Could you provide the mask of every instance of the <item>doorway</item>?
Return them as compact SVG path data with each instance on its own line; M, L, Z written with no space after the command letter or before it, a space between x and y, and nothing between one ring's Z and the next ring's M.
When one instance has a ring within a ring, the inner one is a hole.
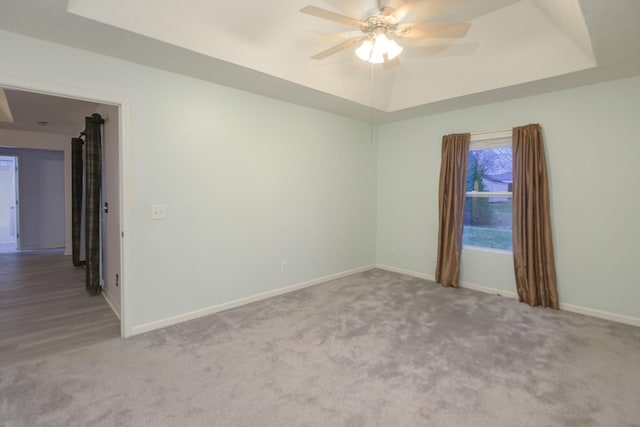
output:
M102 266L103 288L102 296L90 299L92 305L79 310L92 314L93 330L104 327L106 332L98 337L108 338L113 330L111 317L115 312L117 337L125 334L122 297L123 291L123 275L121 271L121 247L120 126L120 105L72 97L73 95L56 95L34 88L37 92L21 89L0 86L6 93L10 104L16 107L13 111L14 123L0 123L0 144L16 149L56 150L64 155L65 194L58 196L69 212L65 212L65 223L62 227L66 235L64 249L55 250L17 251L15 255L29 255L29 257L4 257L5 264L15 266L14 272L27 268L35 274L38 265L50 264L48 268L66 272L67 264L73 269L64 275L76 283L74 289L46 287L46 291L57 291L57 297L52 294L52 298L63 302L62 294L84 296L84 283L79 291L76 272L83 276L84 270L73 267L71 260L71 137L77 137L84 128L84 118L94 113L100 113L106 122L102 130L103 154L103 196L105 204L105 213L103 217L103 262ZM73 130L60 131L65 124L63 114L66 110L66 116L73 116L75 121ZM7 270L0 273L0 281L7 283L20 278ZM79 306L83 303L79 297L72 303ZM35 110L41 117L27 116ZM57 307L52 307L48 314L52 316ZM38 299L44 301L44 295L40 293ZM19 239L13 251L21 244ZM51 274L42 278L48 280ZM44 112L52 115L44 117ZM16 215L16 228L19 221ZM65 318L72 314L64 313ZM64 314L57 314L61 319ZM102 310L103 305L108 312ZM15 285L12 292L16 291Z
M18 209L18 193L17 189L18 181L18 158L15 156L0 156L0 252L12 252L19 249L18 241L19 231L17 207Z
M0 156L13 158L5 162L4 175L4 188L0 193L12 193L4 202L0 202L0 215L4 214L5 218L0 217L0 221L5 220L4 235L5 246L9 251L22 250L37 250L58 248L65 249L65 209L64 154L63 150L23 148L11 147L11 140L6 140L6 135L2 135L0 150Z

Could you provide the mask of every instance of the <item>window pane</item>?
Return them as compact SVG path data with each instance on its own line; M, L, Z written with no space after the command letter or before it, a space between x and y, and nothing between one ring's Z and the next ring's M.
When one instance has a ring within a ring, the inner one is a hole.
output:
M512 251L512 199L509 197L467 197L465 201L465 211L463 237L463 246L473 246Z
M466 191L491 192L504 192L511 191L512 183L512 146L507 147L503 147L479 150L473 150L469 152L467 176L466 181Z

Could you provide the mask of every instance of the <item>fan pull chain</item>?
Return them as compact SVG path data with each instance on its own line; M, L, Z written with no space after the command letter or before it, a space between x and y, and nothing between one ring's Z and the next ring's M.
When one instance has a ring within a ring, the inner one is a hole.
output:
M374 86L375 64L371 63L370 66L370 124L370 143L374 143Z

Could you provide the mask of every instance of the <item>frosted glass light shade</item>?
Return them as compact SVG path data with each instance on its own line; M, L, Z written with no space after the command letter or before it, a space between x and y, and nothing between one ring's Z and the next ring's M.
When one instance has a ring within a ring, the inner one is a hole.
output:
M385 34L378 34L375 38L371 55L373 57L381 57L387 52L389 41Z
M376 64L384 63L386 54L386 59L391 60L398 56L404 49L393 40L389 40L383 32L374 36L373 40L369 39L364 41L355 51L357 56L364 61Z
M398 56L403 50L404 49L393 40L390 40L387 44L387 57L390 61L391 60Z
M371 56L371 52L373 47L373 43L369 40L366 40L355 51L357 56L364 61L369 61L369 60Z
M384 62L384 57L382 53L373 51L369 59L369 62L375 64L379 64Z

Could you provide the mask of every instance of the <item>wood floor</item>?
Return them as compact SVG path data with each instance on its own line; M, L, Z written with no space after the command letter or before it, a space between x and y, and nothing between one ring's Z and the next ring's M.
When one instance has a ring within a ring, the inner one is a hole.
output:
M50 355L72 350L106 340L120 338L120 322L102 296L92 297L86 292L84 283L85 269L72 267L71 256L65 256L61 250L49 250L6 253L0 253L0 368L25 361L44 358Z

